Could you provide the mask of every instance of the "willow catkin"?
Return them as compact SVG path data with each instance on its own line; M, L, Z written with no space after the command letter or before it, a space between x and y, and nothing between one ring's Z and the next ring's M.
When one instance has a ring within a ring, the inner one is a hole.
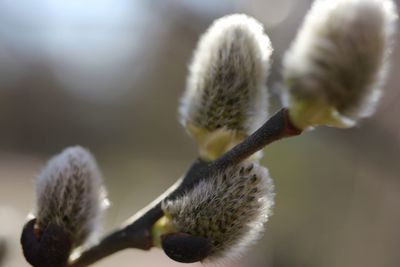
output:
M289 98L289 107L300 114L294 114L298 126L302 128L316 124L328 124L345 127L354 125L361 118L371 115L375 108L380 95L388 65L388 57L392 49L392 41L395 30L397 16L395 6L392 0L316 0L313 5L299 31L297 36L284 58L283 71L288 88ZM331 108L327 115L323 113L327 108Z
M180 113L180 119L182 124L199 143L204 143L207 138L219 131L245 136L251 133L261 125L267 118L267 101L266 80L269 68L272 50L269 38L264 32L262 25L254 19L245 15L236 14L223 17L215 21L200 39L191 63L185 92L181 100Z
M95 160L91 154L84 148L78 146L65 149L61 154L52 157L37 178L36 191L37 191L36 210L36 225L40 230L44 230L51 223L59 226L70 235L72 243L74 247L81 245L87 240L90 235L96 231L99 226L99 222L102 208L102 179Z
M263 227L269 216L274 202L273 184L269 177L267 169L257 164L249 163L244 163L231 167L209 179L203 180L190 191L175 200L163 202L162 207L166 215L172 222L173 228L180 232L208 239L211 245L211 251L206 260L213 261L238 256L251 244L260 237Z

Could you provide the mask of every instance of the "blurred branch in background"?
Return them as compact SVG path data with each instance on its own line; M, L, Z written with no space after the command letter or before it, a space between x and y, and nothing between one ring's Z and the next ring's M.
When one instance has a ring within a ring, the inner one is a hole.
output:
M6 240L4 238L0 237L0 267L2 267L4 263L6 255L7 248L6 245Z

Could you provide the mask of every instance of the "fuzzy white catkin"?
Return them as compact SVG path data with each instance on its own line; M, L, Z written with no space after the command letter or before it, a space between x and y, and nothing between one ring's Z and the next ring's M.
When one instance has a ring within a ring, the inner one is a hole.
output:
M223 128L249 134L259 127L267 118L267 101L266 80L269 68L272 50L270 40L264 32L262 25L254 19L245 15L236 14L223 17L215 21L200 39L191 63L185 92L181 100L180 113L180 121L186 128L188 124L211 131Z
M284 76L288 86L289 96L289 106L304 101L308 103L323 103L332 107L341 119L344 126L351 126L359 119L371 115L374 111L381 92L388 66L388 57L392 49L392 41L396 28L397 13L395 5L392 0L316 0L308 14L297 36L284 58L283 67Z
M264 224L271 214L271 210L274 203L274 194L272 181L269 177L267 169L257 164L243 163L237 166L231 167L210 179L204 180L183 196L175 200L164 202L162 207L166 215L172 219L173 227L179 231L197 236L204 237L211 241L211 253L204 261L209 262L219 262L234 258L240 255L261 236Z
M37 194L36 212L37 226L43 231L49 223L54 223L60 226L70 234L74 247L80 246L93 234L99 229L104 195L102 184L102 178L94 157L85 149L78 146L65 149L60 154L55 156L50 160L37 178L36 188Z

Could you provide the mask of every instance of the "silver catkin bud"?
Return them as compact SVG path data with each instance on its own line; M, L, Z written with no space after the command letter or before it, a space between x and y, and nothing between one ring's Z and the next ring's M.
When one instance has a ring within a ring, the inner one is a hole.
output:
M388 65L387 60L392 48L392 41L395 30L397 16L395 5L392 0L316 0L308 14L295 40L286 54L284 60L284 76L289 90L289 105L295 124L301 128L321 124L343 127L348 127L353 125L361 118L371 115L375 108L380 95Z
M267 118L267 101L266 80L269 68L272 50L269 38L264 32L262 25L254 19L245 15L236 14L223 17L215 21L200 39L191 63L185 92L181 100L180 113L180 119L182 124L201 145L207 146L208 141L216 136L224 136L220 139L227 138L240 139L256 130ZM222 143L219 139L216 143Z
M211 252L205 261L216 261L223 260L238 256L251 244L259 238L263 229L263 225L271 214L271 209L274 202L274 197L272 180L269 178L267 169L256 164L248 163L243 163L237 166L229 168L211 179L201 181L195 188L176 200L163 202L162 207L166 216L172 222L172 226L175 230L195 236L207 238L211 244Z
M85 149L78 146L74 146L66 149L59 154L50 159L45 167L37 178L36 191L37 191L36 216L36 226L40 230L44 230L51 223L61 226L62 229L69 234L74 247L82 245L99 228L104 194L102 186L102 179L95 160L93 156Z

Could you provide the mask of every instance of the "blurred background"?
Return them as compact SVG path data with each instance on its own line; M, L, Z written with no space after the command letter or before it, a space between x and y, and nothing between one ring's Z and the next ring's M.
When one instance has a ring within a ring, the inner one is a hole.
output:
M275 49L273 67L269 82L271 113L278 109L281 89L281 60L312 1L308 0L191 0L135 0L31 0L0 0L0 267L28 267L23 258L19 243L19 235L27 215L34 205L34 178L51 155L58 153L66 146L80 144L90 149L96 156L103 173L112 205L105 216L105 233L118 225L157 196L182 175L196 156L196 146L177 122L178 100L184 90L188 63L200 34L218 17L237 12L250 14L263 23ZM321 128L298 137L281 141L266 148L263 163L269 168L276 185L276 205L263 237L243 258L228 265L234 267L400 267L400 112L400 75L400 54L397 49L392 57L392 68L382 101L375 116L348 130ZM170 260L158 249L148 252L125 250L94 265L99 267L114 266L184 266Z

